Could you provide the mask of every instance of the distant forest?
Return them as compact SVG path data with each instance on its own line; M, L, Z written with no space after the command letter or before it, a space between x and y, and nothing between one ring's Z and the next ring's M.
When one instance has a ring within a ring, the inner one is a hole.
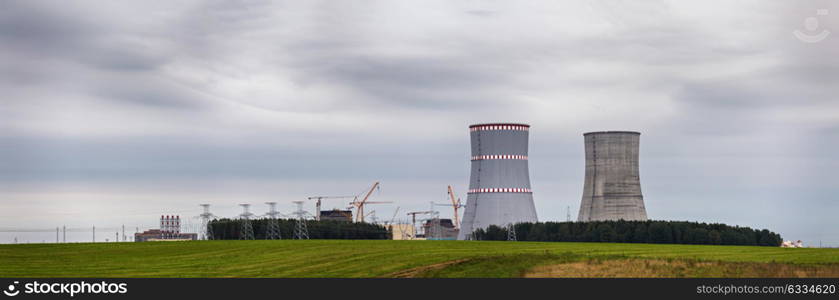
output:
M553 222L519 223L514 225L516 241L587 242L649 243L674 244L748 245L765 246L780 246L782 239L780 235L765 229L759 230L746 227L732 226L714 223L713 224L681 221L622 221L570 222ZM508 234L506 228L492 225L486 229L478 229L472 233L475 240L508 240Z
M325 220L321 221L307 220L306 222L310 239L390 239L390 233L384 226L368 223L360 223L333 221L329 221ZM218 219L210 221L209 226L212 231L212 238L218 240L231 240L240 239L242 221L238 219ZM277 219L282 239L292 239L296 223L295 219ZM255 239L265 239L267 230L268 219L253 219L251 222Z

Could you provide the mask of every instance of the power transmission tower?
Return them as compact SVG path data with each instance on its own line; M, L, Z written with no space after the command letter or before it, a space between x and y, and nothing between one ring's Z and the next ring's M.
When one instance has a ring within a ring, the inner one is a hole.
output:
M93 240L94 244L96 242L95 235L95 226L93 226L92 229Z
M124 242L126 241L125 228L124 223L122 226L122 241Z
M295 229L294 234L294 239L309 239L309 234L305 218L306 213L303 209L303 201L293 201L293 203L297 204L298 209L294 213L297 217Z
M62 226L62 242L65 243L66 243L66 225L64 226Z
M507 240L510 241L517 241L516 233L515 230L515 226L512 224L514 223L509 223L506 225L507 235Z
M202 219L202 228L205 241L206 240L213 240L213 233L212 228L210 225L210 221L214 216L209 210L210 204L200 204L203 208L203 213L199 215Z
M276 202L266 202L269 206L269 211L266 215L268 216L268 221L266 233L266 238L271 240L276 239L281 239L281 235L279 223L277 218L280 213L276 209Z
M241 227L239 239L243 240L253 240L254 238L253 228L250 219L253 214L249 212L250 204L240 204L243 208L243 212L240 216L241 222Z
M60 228L56 227L56 243L59 243L59 229Z

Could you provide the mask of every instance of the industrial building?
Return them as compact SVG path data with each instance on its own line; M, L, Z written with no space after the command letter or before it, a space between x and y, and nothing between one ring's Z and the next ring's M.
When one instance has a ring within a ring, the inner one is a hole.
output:
M453 221L450 219L433 218L428 220L422 225L425 238L428 240L454 240L457 238L459 231L455 226Z
M180 232L181 224L180 216L162 215L160 219L160 229L153 229L145 231L141 233L135 233L135 238L133 239L137 242L156 241L172 241L195 240L199 239L197 233L184 233Z
M413 224L406 224L397 223L393 224L385 225L390 231L392 235L392 240L409 240L416 239L416 230Z
M641 191L639 172L639 147L640 133L629 131L602 131L585 133L584 137L585 149L585 179L582 199L577 221L632 220L648 220Z
M466 206L458 239L469 239L472 231L492 225L503 226L520 222L537 222L537 217L529 179L528 160L528 142L530 126L525 124L503 123L493 123L489 124L478 124L469 126L471 145L471 174Z
M177 241L198 240L198 233L176 233L178 234L165 233L158 229L152 229L140 233L136 233L134 238L135 242L160 241Z
M417 232L415 227L411 224L403 224L398 223L386 225L391 234L391 238L395 240L411 240L416 239Z
M334 209L332 210L326 210L320 211L320 216L319 220L341 221L342 222L353 222L352 215L352 210L342 210Z

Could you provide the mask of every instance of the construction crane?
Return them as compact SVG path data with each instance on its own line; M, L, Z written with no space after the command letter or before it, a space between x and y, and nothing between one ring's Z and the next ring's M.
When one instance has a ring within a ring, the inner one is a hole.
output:
M314 196L306 198L309 200L316 200L316 206L315 219L320 222L320 216L322 200L325 199L334 199L353 198L357 198L357 196Z
M364 213L364 206L370 204L381 204L394 203L391 201L365 201L367 202L362 202L357 205L355 203L354 205L348 208L356 207L356 222L365 222L365 217L369 215L371 213L365 214Z
M397 207L391 219L386 224L386 225L389 224L393 224L396 217L399 211L400 207Z
M448 188L448 196L449 194L451 200L454 213L454 223L456 229L460 229L459 211L458 213L459 208L463 206L461 203L460 198L455 199L455 194L451 185L449 185Z
M421 215L425 215L425 214L433 216L436 212L434 211L417 211L413 212L409 212L406 214L412 216L412 224L413 228L412 239L415 239L417 231L416 226L416 215L420 214Z
M464 207L459 198L455 199L455 195L451 186L448 186L448 194L451 200L451 204L446 204L436 203L432 202L432 206L443 206L452 207L454 212L453 222L456 229L460 228L459 212L459 208Z
M371 201L367 201L375 189L376 190L379 186L379 182L375 182L371 188L361 200L355 198L353 202L350 202L351 207L356 207L356 222L364 222L365 215L364 212L364 206L368 204L375 204L392 203L392 201L377 201L375 202Z

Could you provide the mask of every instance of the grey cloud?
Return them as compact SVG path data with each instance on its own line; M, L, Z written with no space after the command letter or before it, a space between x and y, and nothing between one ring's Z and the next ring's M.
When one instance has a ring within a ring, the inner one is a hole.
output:
M419 108L464 108L471 104L497 105L502 99L473 98L475 94L481 94L480 89L504 84L510 78L509 74L491 70L484 65L466 63L452 59L428 57L421 58L340 57L333 60L326 60L316 64L308 63L317 67L310 69L305 69L298 75L347 86L380 102L391 103Z
M0 13L0 36L8 43L4 49L11 47L30 52L44 52L52 54L73 49L67 47L68 45L77 46L83 45L84 41L79 40L79 37L99 32L103 32L104 28L95 26L80 16L74 16L65 13L53 5L40 4L34 1L8 1Z
M213 106L214 102L203 95L172 83L154 78L145 78L141 77L134 80L116 80L108 79L102 81L109 82L109 84L98 86L90 90L90 94L115 102L120 102L141 107L148 107L165 108L185 110L190 110L195 113ZM136 85L137 80L146 83L143 85Z
M154 37L136 36L131 40L121 39L128 34L119 32L109 24L102 24L95 14L87 16L75 8L64 10L55 6L31 1L13 1L5 4L0 16L0 39L6 46L3 52L9 54L9 50L28 56L34 60L53 60L59 58L65 58L98 68L122 70L148 70L160 65L167 60L165 54L160 53L161 49L144 43Z

